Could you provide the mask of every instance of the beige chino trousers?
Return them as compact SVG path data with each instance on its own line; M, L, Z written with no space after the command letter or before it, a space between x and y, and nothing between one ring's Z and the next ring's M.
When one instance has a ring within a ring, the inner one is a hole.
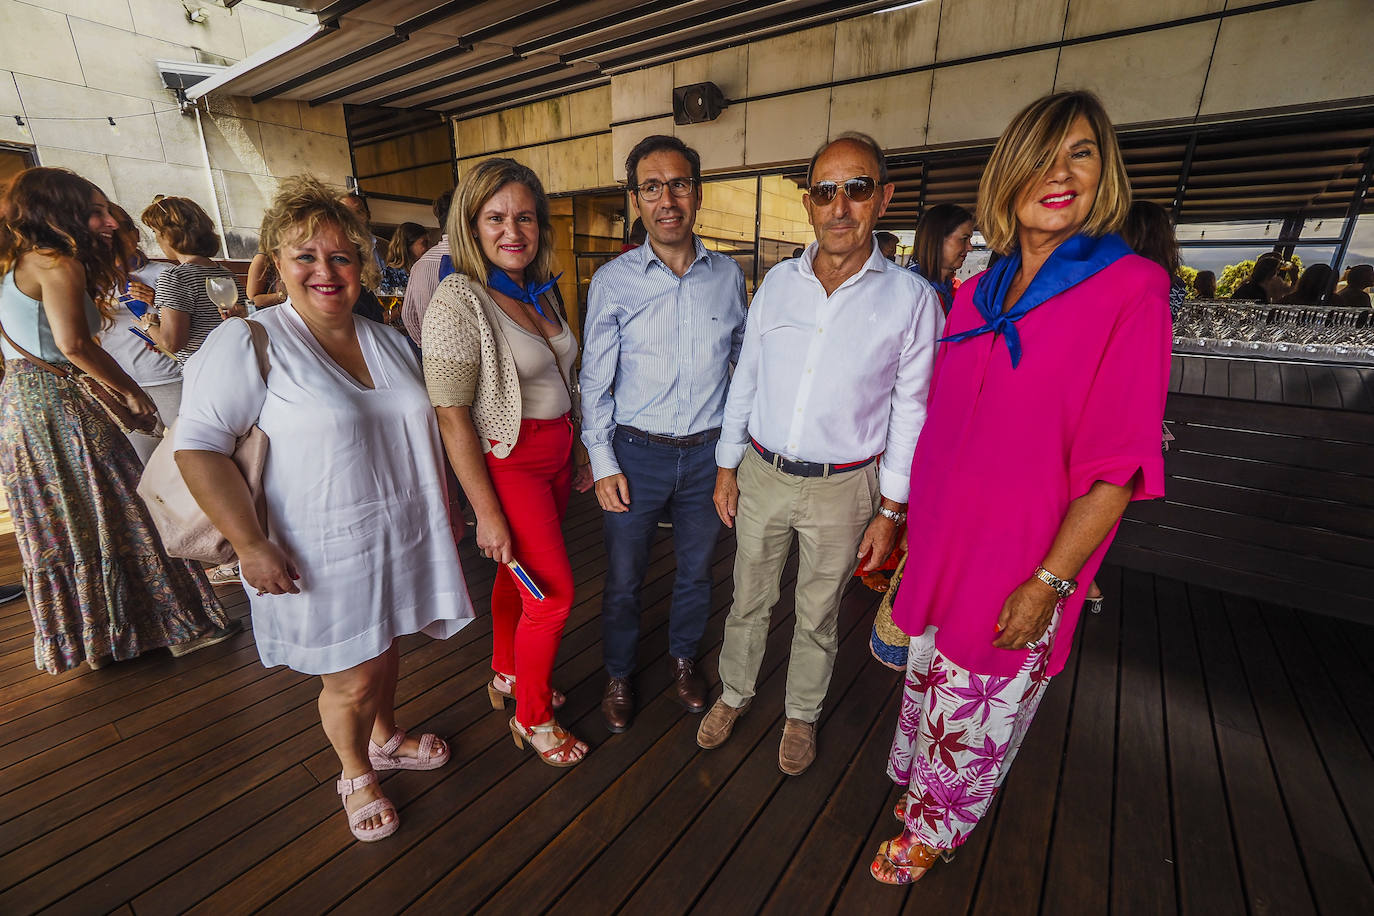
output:
M779 599L781 575L795 531L799 544L799 566L796 588L794 629L788 668L785 706L786 716L813 723L818 719L829 684L838 645L838 606L857 564L856 552L865 530L877 511L880 498L876 463L825 478L799 478L777 470L749 448L738 471L739 501L735 524L737 545L734 569L734 602L726 620L719 666L723 689L722 699L732 707L742 707L753 697L769 628L771 610Z

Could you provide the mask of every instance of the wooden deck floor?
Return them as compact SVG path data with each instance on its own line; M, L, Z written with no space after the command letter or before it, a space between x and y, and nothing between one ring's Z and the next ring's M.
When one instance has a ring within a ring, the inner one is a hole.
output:
M602 679L597 615L604 572L599 512L580 497L566 524L579 590L555 675L570 700L561 718L594 746L586 764L553 770L512 746L505 719L486 703L490 625L484 616L448 642L405 639L398 702L401 721L452 737L456 759L437 773L398 773L383 780L404 821L396 837L373 845L352 842L333 790L336 766L317 721L315 680L259 664L250 632L183 660L158 655L104 669L49 676L33 671L30 622L21 602L0 610L0 913L396 913L981 913L1374 913L1374 756L1374 631L1341 621L1288 611L1128 571L1104 574L1108 612L1085 621L1071 666L1054 681L993 814L955 858L909 891L880 887L866 873L875 845L897 831L888 811L897 794L882 772L896 713L898 675L872 662L865 647L876 596L855 583L842 605L843 642L821 730L819 760L803 778L784 778L776 764L791 591L776 611L758 699L726 747L705 753L694 744L696 723L670 699L665 627L672 568L669 533L656 545L648 585L637 722L625 735L609 737L597 712ZM702 652L711 679L731 590L732 539L723 536L716 558L714 612ZM485 607L492 567L464 552L474 600ZM230 592L235 614L247 614L242 593Z

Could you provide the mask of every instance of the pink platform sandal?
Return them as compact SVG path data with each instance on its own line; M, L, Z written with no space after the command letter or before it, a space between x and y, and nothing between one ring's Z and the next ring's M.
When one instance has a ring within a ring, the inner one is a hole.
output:
M503 711L506 700L514 700L513 693L515 685L515 676L497 672L487 686L488 696L494 710ZM552 690L550 704L554 710L562 707L566 701L566 697L556 690Z
M350 779L341 777L336 784L337 792L344 801L344 807L351 831L358 840L365 842L381 840L395 833L399 826L399 817L392 802L384 796L366 804L352 812L348 812L345 799L356 791L369 785L377 783L377 776L372 770L359 776ZM387 812L391 812L391 820L376 828L365 828L360 825L370 818L383 815Z
M420 736L418 752L414 757L400 756L397 753L408 734L402 729L398 728L385 745L380 747L373 742L369 741L368 751L371 764L375 770L403 769L408 770L428 770L442 767L450 759L450 751L446 743L430 732Z

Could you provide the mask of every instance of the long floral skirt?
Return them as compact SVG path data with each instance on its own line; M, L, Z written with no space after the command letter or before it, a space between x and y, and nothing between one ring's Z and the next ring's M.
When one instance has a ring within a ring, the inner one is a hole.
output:
M143 469L131 443L99 406L73 382L64 380L23 360L7 360L0 390L0 477L15 525L35 632L35 661L39 668L56 674L92 657L127 660L154 649L184 643L226 624L225 615L205 575L194 563L167 557L136 487Z
M987 811L1013 761L1051 678L1044 673L1062 615L1062 602L1056 609L1047 631L1028 653L1022 668L1011 678L968 672L939 652L935 645L935 626L910 642L901 709L888 766L888 775L895 783L908 789L905 829L928 847L947 851L962 844Z

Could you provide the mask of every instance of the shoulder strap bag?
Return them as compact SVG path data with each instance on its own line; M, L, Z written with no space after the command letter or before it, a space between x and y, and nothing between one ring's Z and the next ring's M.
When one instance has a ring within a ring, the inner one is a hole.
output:
M120 396L114 392L103 383L73 366L69 369L61 368L34 355L15 342L0 325L0 336L29 362L60 378L71 380L102 408L121 431L126 434L135 432L157 437L164 434L165 428L156 413L148 416L139 416L130 411Z
M168 555L216 565L227 563L236 559L233 547L215 527L190 492L176 463L172 431L176 425L175 420L167 435L150 456L137 491L147 506ZM263 530L267 529L262 480L268 446L268 435L255 424L249 431L238 439L232 457L247 483ZM268 338L266 329L258 322L245 320L249 328L261 376L266 381L269 370L267 350Z

